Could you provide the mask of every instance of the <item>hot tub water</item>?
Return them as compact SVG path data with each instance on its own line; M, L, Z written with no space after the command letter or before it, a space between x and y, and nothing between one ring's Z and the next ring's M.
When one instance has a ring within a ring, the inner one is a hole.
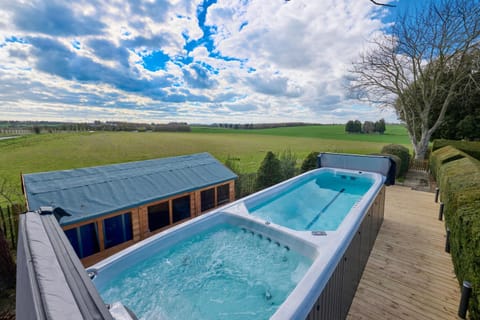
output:
M104 301L108 303L120 301L131 309L139 318L150 319L156 318L167 319L268 319L284 301L311 265L311 260L291 250L288 246L261 234L244 228L226 224L222 224L182 241L163 251L155 253L114 277L96 285Z

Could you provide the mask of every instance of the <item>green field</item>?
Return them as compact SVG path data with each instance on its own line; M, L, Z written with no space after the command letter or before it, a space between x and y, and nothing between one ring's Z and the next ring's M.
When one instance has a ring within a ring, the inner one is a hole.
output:
M229 134L270 135L273 136L279 136L313 138L317 138L335 140L353 141L374 142L378 142L387 144L392 143L409 145L409 140L405 127L400 125L387 125L387 131L383 134L347 134L345 131L345 125L318 125L316 126L284 127L283 128L263 129L232 129L208 127L193 127L191 132L200 133Z
M314 126L268 129L246 130L222 129L199 127L192 128L192 132L177 133L157 132L115 132L69 133L30 135L10 140L0 140L0 179L5 179L20 191L20 174L91 166L188 154L200 152L209 152L221 161L225 161L230 156L239 159L238 164L243 172L255 172L266 152L271 151L279 153L288 149L296 154L300 163L310 151L356 153L363 154L379 152L383 145L390 143L400 143L410 148L405 128L398 125L387 125L387 132L383 135L346 134L343 126L332 125L330 126Z

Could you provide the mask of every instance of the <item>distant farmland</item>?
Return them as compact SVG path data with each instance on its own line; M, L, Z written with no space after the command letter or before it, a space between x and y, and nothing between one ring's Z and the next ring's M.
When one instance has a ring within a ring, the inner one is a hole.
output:
M93 132L30 135L10 140L0 140L0 179L5 180L20 190L20 174L100 165L203 152L209 152L221 161L225 161L229 156L237 159L241 172L252 172L256 171L266 152L271 151L278 153L289 150L296 154L299 164L310 151L329 152L340 152L365 154L379 152L383 145L391 143L405 144L409 148L409 141L405 128L399 125L387 125L387 130L384 135L345 134L343 125L326 125L324 126L312 126L264 129L241 130L206 127L193 127L191 132L174 133L164 132Z

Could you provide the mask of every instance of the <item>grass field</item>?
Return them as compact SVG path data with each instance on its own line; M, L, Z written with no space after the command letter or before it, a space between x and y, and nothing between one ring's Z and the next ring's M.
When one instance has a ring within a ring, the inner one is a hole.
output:
M377 134L347 134L345 131L345 125L318 125L316 126L311 126L289 127L266 129L232 129L208 127L192 127L192 132L199 133L230 134L268 135L275 136L301 137L308 138L317 138L335 140L373 142L378 142L387 144L392 143L409 145L409 141L406 129L401 125L387 125L386 133L381 135Z
M20 191L20 174L100 165L203 152L209 152L221 161L225 161L228 156L239 158L238 164L243 172L255 172L267 151L280 152L290 150L296 154L300 163L310 151L355 153L364 154L379 152L383 145L390 143L400 143L409 147L406 131L403 126L387 126L387 132L383 135L346 134L343 130L344 126L318 126L249 130L220 129L195 127L189 133L145 132L116 132L70 133L31 135L9 140L0 140L0 179L5 179Z

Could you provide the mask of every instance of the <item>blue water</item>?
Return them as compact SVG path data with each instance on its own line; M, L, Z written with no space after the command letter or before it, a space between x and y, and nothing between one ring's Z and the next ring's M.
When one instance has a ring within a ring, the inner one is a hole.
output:
M323 171L297 182L287 189L277 192L271 196L249 204L247 200L246 205L250 213L263 219L295 230L315 230L332 231L336 230L351 209L371 187L374 181L370 178L355 174L338 174L328 171Z
M97 288L106 303L120 301L132 310L140 319L269 319L287 297L309 268L312 261L282 244L251 231L230 225L220 225L183 241L136 264Z

